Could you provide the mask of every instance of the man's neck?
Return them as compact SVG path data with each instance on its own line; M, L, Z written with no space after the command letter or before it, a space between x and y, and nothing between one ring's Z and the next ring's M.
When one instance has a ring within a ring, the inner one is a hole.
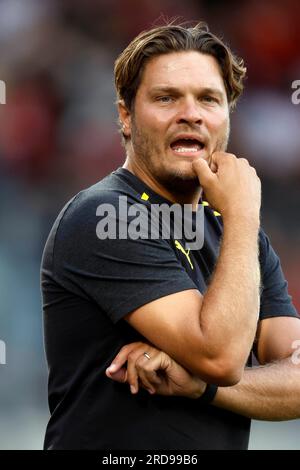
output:
M164 186L157 181L152 175L145 171L141 167L137 165L131 160L127 157L125 163L124 161L123 167L132 173L141 180L155 192L166 199L173 203L182 204L191 204L194 211L197 210L199 201L203 191L201 187L199 187L192 191L188 193L180 194L169 190Z

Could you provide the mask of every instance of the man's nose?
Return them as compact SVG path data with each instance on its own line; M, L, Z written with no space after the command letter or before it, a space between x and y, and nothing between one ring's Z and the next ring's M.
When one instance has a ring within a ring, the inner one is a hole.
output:
M202 124L203 120L200 104L193 99L188 99L181 103L180 109L179 107L177 118L176 121L178 124L183 123L185 123Z

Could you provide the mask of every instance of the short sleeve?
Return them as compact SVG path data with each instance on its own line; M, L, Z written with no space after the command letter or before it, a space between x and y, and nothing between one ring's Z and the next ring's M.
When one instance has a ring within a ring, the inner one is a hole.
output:
M115 323L134 310L154 300L177 292L197 288L194 283L178 260L168 241L161 239L99 239L96 232L97 220L96 214L99 198L89 198L85 201L76 199L68 209L57 231L54 249L54 269L57 280L72 292L94 301L108 316ZM101 196L101 202L115 204L111 194L108 198Z
M292 298L288 293L288 284L283 274L279 258L272 247L269 239L262 229L260 232L260 249L261 271L261 277L262 287L260 309L260 320L267 318L279 316L287 316L298 317L298 314L292 302Z

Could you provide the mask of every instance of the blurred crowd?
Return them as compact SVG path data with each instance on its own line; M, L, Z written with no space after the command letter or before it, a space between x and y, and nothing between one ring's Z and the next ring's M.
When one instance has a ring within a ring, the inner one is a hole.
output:
M39 282L39 266L46 237L57 214L66 201L81 189L92 184L122 164L124 156L117 127L113 78L113 66L115 58L136 34L150 26L175 17L187 20L206 20L212 31L222 36L237 54L244 58L248 69L245 92L232 115L232 129L229 150L250 160L256 168L263 184L262 222L280 256L295 304L300 311L299 265L300 215L300 105L291 104L292 82L300 77L300 4L298 0L248 1L160 0L0 0L0 79L5 81L7 89L6 104L0 106L0 337L7 344L7 366L0 366L0 422L8 423L4 430L0 423L0 448L13 447L14 440L24 447L42 445L42 431L32 419L32 413L47 420L46 371L42 338L42 321ZM27 427L31 429L32 441L28 438Z

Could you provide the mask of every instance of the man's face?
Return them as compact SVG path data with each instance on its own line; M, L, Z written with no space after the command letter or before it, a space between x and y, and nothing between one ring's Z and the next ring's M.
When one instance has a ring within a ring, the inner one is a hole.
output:
M210 164L212 153L217 150L226 151L229 133L229 112L226 92L218 63L213 56L203 54L196 51L186 51L167 54L154 57L146 64L136 96L133 112L127 116L127 133L130 137L127 150L130 157L146 172L162 184L184 189L187 184L200 185L192 167L192 161L199 158L204 158Z

